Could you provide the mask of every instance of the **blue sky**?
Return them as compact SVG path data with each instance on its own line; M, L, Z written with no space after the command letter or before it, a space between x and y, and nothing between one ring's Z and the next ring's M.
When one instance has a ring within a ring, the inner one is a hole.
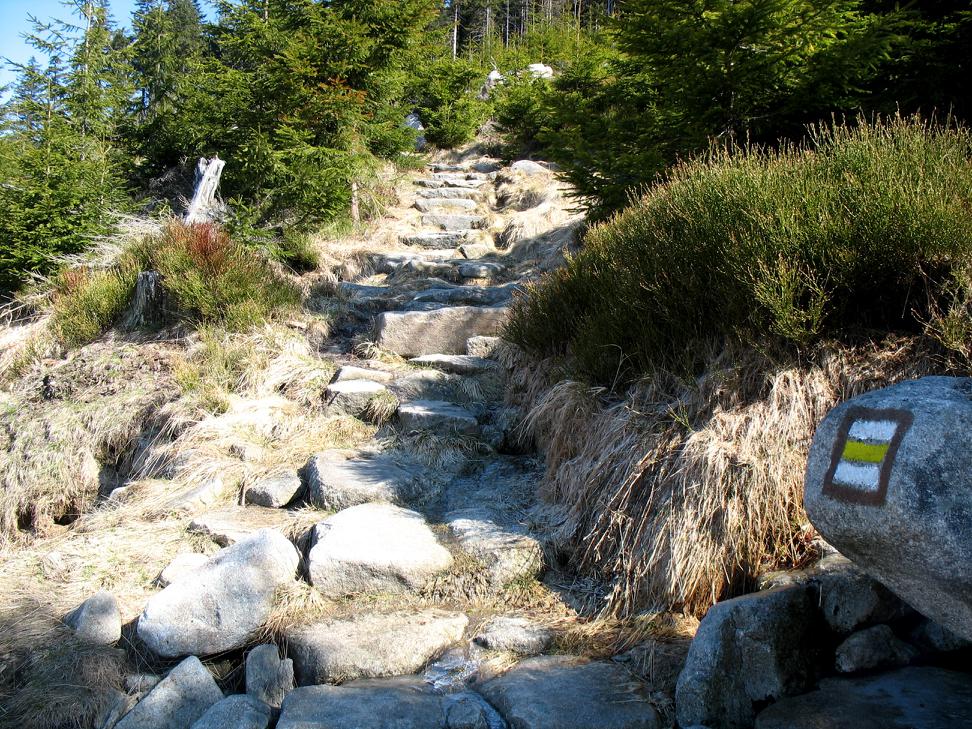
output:
M0 0L0 58L7 59L22 63L30 58L32 51L21 36L30 30L28 15L33 15L43 21L52 18L71 19L71 10L63 4L62 0ZM109 0L109 5L114 21L121 26L130 27L131 15L135 5L135 0ZM0 86L7 84L14 80L14 73L10 71L8 63L3 62L0 72ZM208 3L202 2L204 8Z

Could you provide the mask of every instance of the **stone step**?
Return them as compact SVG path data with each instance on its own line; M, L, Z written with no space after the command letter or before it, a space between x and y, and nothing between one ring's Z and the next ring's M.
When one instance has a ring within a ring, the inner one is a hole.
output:
M328 406L353 416L359 416L364 413L372 399L388 391L382 383L364 379L350 379L331 383L325 390L325 401Z
M429 178L423 178L415 180L415 184L421 187L433 189L447 187L460 187L470 189L479 189L488 181L485 179L468 179L460 177L450 176L436 176Z
M341 450L329 450L316 454L310 458L303 471L307 484L309 502L319 508L337 511L373 501L384 501L401 505L419 503L435 497L439 491L439 484L419 464L387 454L360 456L353 452Z
M497 252L496 248L490 244L486 243L464 243L458 246L458 250L463 257L467 259L478 259Z
M505 267L500 264L489 262L471 262L467 263L459 264L458 268L460 276L464 278L488 278L501 274Z
M500 286L459 286L451 288L432 288L415 295L411 300L416 303L425 303L432 302L440 304L456 305L493 306L509 302L520 285L511 283ZM465 349L455 353L465 353Z
M432 354L413 358L408 361L413 364L438 370L451 374L468 375L480 374L495 367L496 363L488 359L466 355Z
M457 214L424 214L421 219L422 225L430 227L438 228L445 231L454 232L462 231L466 232L472 229L483 229L488 228L489 224L488 220L485 216Z
M254 535L262 529L271 528L284 533L297 522L297 517L288 510L250 505L252 506L234 506L211 511L196 517L189 523L188 532L206 536L222 547L227 547Z
M458 405L446 401L416 400L400 405L398 412L398 421L402 429L407 432L420 431L431 431L443 434L475 435L479 433L479 425L477 419L473 413Z
M520 525L503 523L502 518L485 508L471 508L448 513L445 518L448 528L463 550L485 564L492 585L501 588L518 579L536 577L543 568L542 550L539 542Z
M413 207L424 213L434 213L444 210L475 210L479 204L477 201L464 198L437 198L435 199L419 199L414 202Z
M392 381L395 377L394 373L375 369L360 367L352 365L344 365L338 369L332 379L330 384L352 380L369 380L386 384Z
M383 254L373 259L376 272L388 274L393 273L402 266L412 261L427 262L432 262L455 259L456 255L455 249L430 249L419 252L407 252Z
M462 638L469 622L463 613L429 609L417 613L367 614L344 620L331 620L299 627L285 633L299 686L328 683L341 683L363 678L378 678L411 674L421 670L426 664Z
M481 198L481 194L478 190L462 187L442 187L440 188L431 188L419 190L417 194L419 198L428 199L453 198L461 198L473 200Z
M386 350L406 357L437 353L454 354L464 354L467 340L475 335L495 335L500 333L508 317L508 310L504 307L485 307L457 306L441 308L434 311L385 312L378 316L376 338L379 346Z
M468 242L469 231L459 230L461 231L455 231L435 233L425 233L400 237L400 242L404 245L417 247L427 249L436 249L443 250L450 247L454 249Z
M317 524L311 531L311 548L308 555L308 574L311 584L327 597L336 598L363 593L393 593L418 592L436 575L450 568L453 562L452 555L438 541L423 517L416 512L385 503L368 503L345 509Z
M425 166L434 173L452 172L455 173L464 173L468 171L467 168L461 165L437 163L431 163Z

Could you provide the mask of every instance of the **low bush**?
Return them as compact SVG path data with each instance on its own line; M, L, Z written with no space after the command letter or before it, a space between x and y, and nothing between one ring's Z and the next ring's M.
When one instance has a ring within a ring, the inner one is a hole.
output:
M478 67L470 62L443 57L432 62L415 88L416 109L425 127L424 135L429 143L438 148L451 148L461 145L474 137L480 125L485 122L489 114L489 104L477 97L478 88L485 78Z
M568 355L581 375L606 384L621 382L661 367L685 373L699 372L704 343L721 338L759 346L767 337L797 347L868 332L926 332L957 349L969 327L972 249L972 134L962 127L895 117L887 121L812 128L812 142L775 151L750 148L717 151L673 169L669 182L653 187L626 210L588 233L585 247L562 269L551 273L515 302L508 335L525 349L541 355Z
M184 225L173 221L159 235L145 240L124 252L112 268L98 270L76 269L63 272L56 281L53 296L53 330L64 346L75 346L89 341L118 322L130 303L139 271L153 270L159 273L166 298L165 319L173 321L184 320L198 324L214 323L232 331L245 330L282 310L296 306L301 297L298 288L275 271L268 261L254 250L236 243L218 226L207 224ZM311 254L294 242L290 254L296 259L305 259Z

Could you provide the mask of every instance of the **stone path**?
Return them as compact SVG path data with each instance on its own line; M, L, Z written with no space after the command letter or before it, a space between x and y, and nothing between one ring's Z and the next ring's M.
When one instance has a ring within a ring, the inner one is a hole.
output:
M448 729L653 729L664 724L649 697L652 691L619 664L543 653L555 649L555 632L520 609L511 595L543 589L544 551L526 518L542 465L536 457L498 452L514 439L512 419L503 404L502 329L525 262L493 245L509 214L496 207L497 163L477 158L455 165L430 165L406 196L413 209L400 214L397 244L371 255L373 275L338 283L337 298L357 316L328 351L337 353L338 370L323 396L329 409L383 424L374 442L358 451L332 450L312 454L299 472L277 474L248 488L241 505L196 513L191 529L225 548L208 562L173 565L165 580L171 585L151 599L136 628L141 638L173 657L243 649L249 653L245 668L248 699L218 701L208 685L186 692L191 705L178 715L186 726L212 726L223 717L246 717L240 726L267 727L273 712L260 709L267 702L280 707L278 728L305 729L383 728ZM280 534L290 538L300 552L299 579L342 610L284 627L279 645L253 646L270 597L298 558L278 542ZM170 726L147 719L156 704L175 717L170 691L168 678L142 700L144 725ZM192 617L192 632L178 624L186 614Z

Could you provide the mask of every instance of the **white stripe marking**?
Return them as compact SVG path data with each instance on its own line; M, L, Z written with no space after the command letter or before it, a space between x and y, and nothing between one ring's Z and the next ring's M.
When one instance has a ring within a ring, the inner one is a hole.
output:
M879 466L871 464L861 464L845 461L841 461L838 465L833 477L833 482L867 491L876 491L879 485L880 471Z
M855 440L889 442L893 437L898 427L898 423L894 421L857 420L853 423L849 431L849 437Z

